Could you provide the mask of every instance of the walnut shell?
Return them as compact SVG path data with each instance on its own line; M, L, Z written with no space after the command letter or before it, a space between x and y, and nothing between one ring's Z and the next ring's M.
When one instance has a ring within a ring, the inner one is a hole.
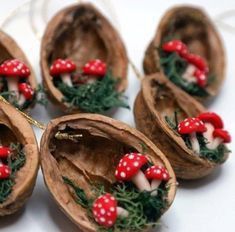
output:
M97 182L109 186L116 181L114 176L115 169L121 157L127 152L131 150L142 152L143 147L142 143L146 145L146 150L145 152L155 165L160 163L166 167L169 173L171 178L168 183L169 185L168 199L169 207L172 203L175 195L176 187L176 181L174 173L168 161L159 149L141 133L125 124L116 120L103 116L95 114L76 114L62 117L52 120L48 125L43 135L41 142L41 165L45 182L54 199L62 210L82 231L91 232L97 231L96 225L91 221L87 215L87 210L76 203L71 192L62 179L62 174L73 180L75 184L83 189L89 197L91 195L92 187L92 183ZM55 139L55 135L58 131L79 134L83 136L76 142L68 140L59 140Z
M110 69L114 78L120 78L120 81L117 87L118 91L124 91L127 85L127 74L128 60L124 44L115 28L110 23L93 5L86 3L88 4L78 4L64 9L57 13L48 24L42 40L41 51L41 67L44 86L46 89L51 100L64 111L69 111L67 102L63 102L63 94L53 85L52 78L49 73L49 69L53 61L58 58L70 58L77 64L77 70L81 70L82 66L84 66L86 62L92 59L100 59L107 63L107 65ZM73 109L77 113L80 109Z
M14 58L18 59L26 64L29 68L31 72L31 74L28 78L28 81L31 86L35 91L37 87L37 83L35 74L31 65L28 60L26 56L17 43L8 35L7 34L0 30L0 64L6 60L9 59L14 59ZM28 107L28 108L32 108L34 106L35 102L32 102Z
M0 101L0 140L3 145L8 145L12 142L19 143L23 145L24 152L26 156L26 161L24 165L21 169L16 172L15 183L13 187L12 192L4 202L0 206L0 216L3 216L12 214L19 210L26 202L31 195L35 184L39 166L39 155L37 143L34 133L31 127L25 118L17 111L11 106L7 104Z
M145 74L150 74L161 71L159 60L159 55L156 48L159 47L163 40L163 39L172 34L183 41L189 48L191 52L199 55L205 58L209 66L209 75L211 74L215 76L215 77L212 83L209 83L206 89L209 94L209 97L195 97L197 100L204 101L211 97L213 97L217 95L225 77L225 54L222 42L218 33L209 17L202 9L190 6L178 6L172 8L166 12L161 21L158 27L154 38L149 45L146 51L144 61L143 63Z
M178 88L172 83L161 73L157 73L144 78L142 83L142 87L135 101L134 110L135 122L138 129L152 140L155 145L167 156L178 178L187 179L195 179L203 177L211 173L219 164L212 162L207 159L201 158L186 146L184 141L180 135L172 130L165 121L165 116L173 116L176 109L181 110L178 114L178 120L179 122L188 117L194 117L201 113L207 111L200 103ZM225 154L224 161L229 157Z

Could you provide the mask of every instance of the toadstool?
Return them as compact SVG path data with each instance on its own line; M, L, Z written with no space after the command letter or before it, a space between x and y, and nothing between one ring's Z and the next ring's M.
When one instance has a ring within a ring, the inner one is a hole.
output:
M168 181L170 177L168 172L166 168L158 165L157 165L149 167L145 172L145 175L147 179L152 180L151 183L151 188L152 192L151 195L153 196L157 196L158 191L157 190L158 186L160 185L162 181Z
M101 77L105 76L106 72L106 63L105 63L102 61L98 59L94 59L96 60L91 60L84 65L82 69L83 69L83 73L87 75L92 75Z
M0 146L0 159L7 159L11 153L11 149L9 147L5 146Z
M181 41L179 40L174 39L176 40L172 40L167 42L162 45L162 49L167 52L175 52L179 55L181 56L185 56L188 52L187 46Z
M231 141L231 137L229 133L228 132L228 131L221 129L215 129L213 133L214 140L210 148L212 149L216 149L221 143L230 143Z
M192 148L192 150L199 155L200 149L199 143L197 138L196 133L202 133L206 131L207 130L203 122L198 118L187 118L178 124L178 133L182 135L187 134L189 135L190 140Z
M70 74L76 70L76 66L74 62L72 60L68 59L56 59L52 64L50 68L50 75L54 77L60 76L63 82L64 83L69 86L71 87L73 86Z
M207 142L206 147L210 149L212 149L213 145L213 133L214 129L220 129L224 127L223 122L220 116L217 114L213 112L205 112L198 115L198 117L199 119L204 122L205 126L207 129L207 131L203 133L204 138L208 141Z
M128 211L122 208L117 206L117 201L111 194L107 193L99 197L95 200L93 204L92 211L95 221L100 225L104 226L105 228L109 228L113 226L115 223L118 216L123 217L128 217L129 214Z
M115 176L118 181L132 181L137 187L140 191L151 191L151 188L149 183L141 169L142 166L146 164L148 160L146 156L139 153L129 153L124 156L120 161L117 167L115 172Z
M25 83L19 83L18 88L20 93L21 93L20 97L18 101L18 105L20 105L25 104L23 103L27 100L31 100L33 98L34 94L34 92L32 88L29 84Z
M0 181L2 179L6 179L10 177L11 173L11 171L8 165L3 165L5 164L0 163Z
M0 66L0 75L2 75L6 77L9 91L13 91L15 94L17 100L19 96L18 88L18 84L19 78L26 78L30 75L30 71L26 64L25 64L17 59L13 59L11 60L7 60L3 62Z

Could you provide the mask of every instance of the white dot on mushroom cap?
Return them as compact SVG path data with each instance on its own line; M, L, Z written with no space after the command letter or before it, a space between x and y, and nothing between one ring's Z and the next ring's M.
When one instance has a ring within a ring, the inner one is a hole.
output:
M11 62L10 62L5 65L9 66L11 65Z
M6 171L4 172L9 173L9 170L7 169L4 170Z
M126 166L127 164L127 162L123 162L123 166Z
M106 214L109 216L111 216L111 213L109 212Z
M60 64L57 64L55 65L57 69L58 68L60 67Z
M17 69L15 68L14 67L13 72L17 72Z
M139 166L139 162L134 162L134 166L137 167Z
M130 156L129 154L129 159L134 159L134 155L132 153Z
M110 210L111 212L115 212L115 208L113 207L111 207Z
M181 44L180 44L175 47L180 50L182 48Z
M162 172L159 170L157 170L157 174L160 174Z
M71 64L67 64L67 67L70 68L71 66Z
M25 73L25 70L22 70L22 73Z
M111 225L114 223L112 221L108 221L108 224Z
M87 63L85 66L87 68L91 66Z
M95 70L95 67L93 66L92 65L90 69L93 71Z
M126 173L122 172L120 174L121 177L125 178L126 177Z
M109 199L105 199L105 203L108 203L109 201Z
M63 64L67 63L63 60L60 62Z
M130 167L127 167L127 171L130 171Z
M106 212L105 209L102 208L100 211L100 212L103 216Z
M9 68L4 68L4 71L7 71L8 69Z
M189 122L187 122L186 121L185 126L189 126Z
M199 123L198 122L194 123L198 126L199 126Z
M105 222L107 220L103 217L101 217L100 220L101 222Z
M165 178L167 178L167 174L164 173L163 176Z
M109 198L113 201L116 199L113 197Z
M102 206L102 204L98 204L98 207L101 208Z

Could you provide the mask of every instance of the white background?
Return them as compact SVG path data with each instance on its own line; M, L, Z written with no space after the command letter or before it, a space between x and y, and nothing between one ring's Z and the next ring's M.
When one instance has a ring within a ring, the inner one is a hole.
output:
M232 153L230 158L224 166L216 170L214 174L202 180L195 181L181 182L174 203L168 212L162 217L158 231L163 232L219 232L224 231L231 232L235 231L235 167L234 163L235 159ZM191 3L202 6L206 9L213 20L217 19L220 14L228 10L235 9L235 1L223 0L198 1L148 0L116 0L111 4L110 0L99 0L98 3L103 9L105 13L112 16L112 20L119 30L125 42L129 56L139 69L142 70L142 63L144 52L150 40L153 36L160 18L168 7L181 3ZM15 231L19 232L23 231L32 232L54 232L59 231L68 232L79 231L58 208L52 199L44 184L41 171L38 176L37 183L32 196L25 208L15 215L7 217L0 218L0 230L4 232ZM224 119L226 127L235 139L235 106L234 102L235 98L235 30L229 30L217 23L218 28L223 38L227 54L227 78L221 89L219 96L209 105L209 109L219 113ZM39 52L40 42L35 36L29 24L28 9L28 4L2 29L15 38L27 55L34 68L39 82L41 81L39 62ZM60 115L55 108L49 106L47 112L42 106L37 106L32 112L32 116L46 124L53 117ZM0 0L0 20L4 20L13 9L25 2L21 0ZM129 73L129 87L127 91L131 106L139 89L139 81L131 71ZM127 110L118 110L114 117L124 121L133 126L134 124L132 112ZM49 17L62 6L72 3L73 1L52 0L52 4L48 4L49 10ZM39 4L37 13L34 13L33 22L35 22L35 26L41 30L43 27L43 21L40 14L41 8ZM235 17L231 16L223 21L235 26ZM36 134L39 142L42 133L39 129L35 129ZM235 150L234 144L230 144L230 149Z

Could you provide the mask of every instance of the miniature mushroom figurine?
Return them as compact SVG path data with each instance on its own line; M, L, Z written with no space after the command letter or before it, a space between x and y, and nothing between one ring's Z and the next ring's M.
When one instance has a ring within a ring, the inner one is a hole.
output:
M211 149L216 149L220 144L225 143L230 143L231 141L231 137L229 133L228 132L228 131L221 129L215 129L213 132L214 141L213 142L211 146Z
M73 85L71 78L71 73L75 71L76 70L76 66L74 62L72 60L68 59L62 60L64 59L56 59L52 64L50 68L50 75L54 77L60 76L63 82L64 83L69 86L72 87Z
M202 121L198 118L187 118L178 124L178 133L182 135L186 135L187 134L189 135L192 148L193 151L198 154L200 153L200 146L197 138L196 133L202 133L206 131L207 129Z
M178 40L174 39L176 40L172 40L167 42L163 44L162 49L167 52L175 52L179 55L183 57L188 53L188 51L187 47L182 41Z
M113 226L115 223L118 216L121 217L128 217L129 214L128 211L122 208L117 206L117 201L111 194L107 193L99 197L94 201L92 209L92 212L96 222L100 225L106 227L104 228L109 228Z
M145 175L148 180L152 180L151 183L151 188L152 192L151 195L153 196L157 196L158 191L157 190L162 181L168 181L170 177L168 172L166 168L162 166L158 165L157 165L149 167L145 172Z
M0 159L7 159L11 153L11 149L9 147L5 146L0 146Z
M146 156L139 153L129 153L124 156L120 161L116 169L115 174L117 181L132 181L137 187L140 191L151 191L150 183L149 183L141 169L142 166L146 164L148 160Z
M83 68L83 73L87 75L90 75L102 77L105 76L106 72L106 63L105 63L102 61L98 59L94 59L96 60L91 60L84 65Z
M19 96L18 88L18 84L19 78L26 78L30 75L30 71L26 64L25 64L17 59L13 59L11 60L7 60L3 62L0 66L0 75L2 75L6 77L7 82L9 91L14 91L16 98L17 100Z
M207 131L203 133L204 138L207 140L206 147L210 149L212 149L213 145L213 139L214 141L213 133L214 129L220 129L224 127L223 122L220 116L217 114L213 112L205 112L198 115L198 117L199 119L204 122L205 126L207 129Z
M2 179L6 179L10 177L11 173L11 171L8 165L3 165L5 164L0 163L0 181Z
M21 93L18 103L19 105L23 105L26 100L32 100L33 96L34 96L34 92L32 88L29 84L25 83L19 83L18 88L20 93Z

